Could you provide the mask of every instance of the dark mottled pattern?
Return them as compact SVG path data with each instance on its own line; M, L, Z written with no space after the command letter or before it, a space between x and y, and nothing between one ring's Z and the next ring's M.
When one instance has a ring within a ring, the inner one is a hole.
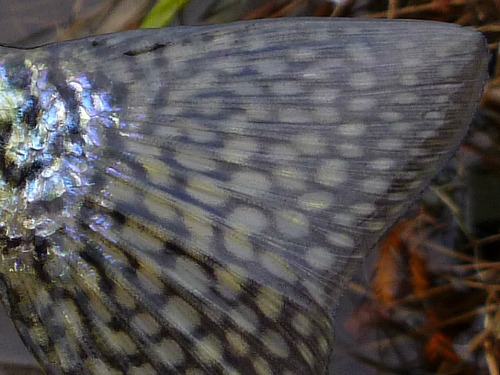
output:
M0 49L0 252L1 297L25 342L49 374L324 374L331 348L333 310L347 281L368 252L450 156L466 132L485 79L487 59L484 38L471 30L438 23L399 21L392 22L316 19L297 19L237 23L211 27L137 31L96 37L27 50Z

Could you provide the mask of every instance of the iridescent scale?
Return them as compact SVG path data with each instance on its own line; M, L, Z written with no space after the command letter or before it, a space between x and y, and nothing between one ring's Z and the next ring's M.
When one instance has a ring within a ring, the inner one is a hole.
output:
M0 287L2 298L24 341L49 374L321 374L326 372L333 338L333 311L346 283L378 239L405 210L453 152L466 132L484 83L487 60L485 44L480 34L462 28L436 23L295 19L246 22L222 26L140 31L101 36L27 50L0 48Z

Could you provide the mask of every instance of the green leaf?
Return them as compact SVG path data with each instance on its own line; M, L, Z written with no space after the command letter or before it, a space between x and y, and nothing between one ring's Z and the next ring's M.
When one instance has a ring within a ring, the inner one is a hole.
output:
M166 26L174 17L178 11L189 0L159 0L156 4L146 16L139 27L143 28L158 28Z

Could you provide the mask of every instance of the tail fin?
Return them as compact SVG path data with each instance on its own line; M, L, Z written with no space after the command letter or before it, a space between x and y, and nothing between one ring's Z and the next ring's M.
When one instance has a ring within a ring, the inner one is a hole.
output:
M332 339L332 314L345 285L374 244L411 203L458 146L466 132L486 78L487 53L482 35L464 28L432 22L312 19L288 19L247 22L211 27L137 31L90 38L24 51L4 50L0 99L1 115L15 117L13 125L6 130L2 169L7 205L2 212L3 259L1 263L2 297L24 340L50 374L84 374L320 374L326 370ZM30 128L28 113L35 113L37 125Z

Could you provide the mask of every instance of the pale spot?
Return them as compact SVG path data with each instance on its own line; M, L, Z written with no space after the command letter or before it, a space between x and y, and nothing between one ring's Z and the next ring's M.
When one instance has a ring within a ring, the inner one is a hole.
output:
M430 111L425 114L424 119L430 121L440 121L444 120L445 114L444 112L436 111Z
M131 320L131 324L134 328L139 330L148 335L155 335L159 333L160 329L160 325L156 322L152 316L146 313L139 313L134 316Z
M150 237L154 237L144 233L144 231L139 230L139 228L125 224L122 226L121 239L122 240L135 245L138 245L141 250L145 252L151 250L150 246L151 242L155 244L157 240L149 241ZM126 258L125 253L111 246L104 247L103 255L107 258L106 259L109 263L117 266L127 264L129 264L130 260ZM155 245L153 245L153 249L155 249ZM86 276L91 276L87 274Z
M416 148L411 148L409 151L409 155L413 157L424 157L429 156L429 151L423 148L418 147Z
M408 191L409 190L419 189L417 190L419 190L422 184L422 181L420 180L415 180L413 181L408 183L406 187Z
M203 370L196 368L188 368L185 374L188 375L206 375L206 374Z
M292 51L293 52L289 58L294 60L292 61L301 62L314 62L317 58L317 54L316 52L309 49L308 50L305 46L303 47L297 47L297 49Z
M318 103L333 102L339 95L340 91L341 90L330 87L323 87L319 88L315 88L311 94L311 100Z
M108 329L109 334L108 341L108 345L116 345L117 349L121 350L127 355L131 356L137 353L138 349L136 345L132 340L128 334L122 331L116 332Z
M309 221L307 217L303 214L297 211L289 210L278 210L275 215L275 222L277 230L282 234L290 238L297 238L309 235Z
M404 133L408 131L416 125L408 122L401 121L396 123L390 124L391 126L391 130L393 130L400 133Z
M424 139L430 139L435 138L438 136L438 132L434 130L425 130L420 132L420 137Z
M411 92L401 92L403 93L399 93L394 97L393 102L396 104L404 105L408 105L418 103L420 97L416 94Z
M389 207L388 211L388 215L391 216L396 216L405 208L405 204L403 203L399 203L401 204L395 204Z
M318 347L320 351L324 354L326 354L330 353L331 348L329 343L327 339L324 336L320 335L318 337Z
M205 177L200 176L190 177L187 183L186 192L195 199L205 204L213 206L218 206L223 204L226 200L225 194L219 186L217 186L215 182ZM175 213L176 212L172 210Z
M262 87L254 83L255 82L240 81L230 86L234 94L238 96L249 97L258 97L262 96Z
M374 98L362 97L355 97L348 102L348 106L349 110L353 111L362 112L368 111L372 109L376 106L377 102Z
M229 344L230 350L239 356L246 356L249 352L250 347L246 340L242 335L234 331L230 330L225 332L226 338Z
M268 362L261 357L259 356L253 359L252 364L255 371L257 375L273 375L272 369L271 368Z
M174 325L177 329L181 329L185 332L190 333L192 332L200 325L201 319L200 315L196 309L195 309L188 303L178 296L174 296L169 298L167 302L161 311L162 316L169 322Z
M108 190L108 194L111 196L114 202L137 202L138 196L137 192L131 186L126 184L120 180L112 180L107 186ZM138 199L140 199L142 205L142 197Z
M282 123L299 124L307 124L311 122L311 117L310 113L305 110L291 107L283 107L277 111L279 118Z
M297 312L292 319L291 323L293 327L301 336L305 337L309 336L312 332L312 328L310 319L306 316L303 314L299 312Z
M348 124L343 124L338 126L336 129L339 134L343 136L350 137L358 137L362 135L366 130L366 125L362 123L346 123Z
M195 350L198 356L201 361L208 364L216 362L221 362L223 358L223 348L221 342L215 335L211 334L202 338L196 342L195 346Z
M211 142L215 141L218 137L216 132L198 129L187 129L189 136L192 140L196 142L203 143Z
M237 55L228 55L223 59L219 59L217 64L217 68L226 71L234 71L238 69L241 64L241 58ZM219 48L223 48L230 45L233 41L231 35L221 35L219 34L214 41ZM210 72L204 71L203 73L199 72L192 78L194 78L201 74L202 74L202 78L211 73L211 76L218 71L214 70L210 70ZM210 79L208 82L210 85L212 82Z
M340 160L325 160L318 169L317 176L317 181L327 186L336 186L344 182L348 179L348 173L347 175L348 167L347 162Z
M224 148L222 152L222 156L229 162L239 164L249 159L254 153L258 151L259 146L255 139L247 136L243 136L231 139L225 143Z
M89 297L89 305L91 305L93 313L104 323L109 323L113 316L106 306L102 302L101 296L98 295ZM123 301L118 294L114 296L118 302ZM127 299L124 300L129 303L131 297L127 294ZM124 304L126 307L127 305L125 302ZM122 289L117 290L120 292ZM132 306L134 303L132 300Z
M271 60L265 59L257 59L254 63L254 68L259 72L262 77L271 77L277 75L282 74L286 68L284 60L283 62L276 59ZM258 49L267 47L265 40L256 40L260 38L252 38L250 42L261 45Z
M137 268L136 273L138 280L142 287L142 289L148 293L159 295L164 295L164 286L161 280L160 280L153 274L151 270L147 270L142 267L138 269Z
M157 158L153 157L139 157L138 160L142 163L143 167L147 170L149 179L151 183L156 184L162 186L168 186L171 180L171 176L172 172L170 166L163 162Z
M38 343L36 344L42 346L46 345L49 345L50 341L48 334L48 333L45 327L41 325L37 325L28 331L29 337L32 341ZM20 324L25 324L24 322Z
M167 365L173 366L177 366L181 365L185 360L185 355L183 350L174 340L170 339L163 339L159 344L153 344L152 349L158 359L162 362Z
M328 74L329 73L324 70L317 69L318 68L322 68L317 63L313 65L317 66L317 68L313 67L312 65L309 69L305 70L302 74L302 77L306 80L310 80L314 81L314 83L327 80L329 78Z
M447 40L439 46L441 47L435 51L437 57L447 58L452 57L458 55L462 55L464 51L464 47L462 38L457 40Z
M240 171L233 174L230 184L231 188L248 195L253 196L266 193L271 189L271 183L268 177L264 174L259 172L253 171Z
M448 103L450 101L450 97L446 95L439 95L433 98L433 99L435 103L444 104L444 103Z
M231 299L235 299L241 291L243 284L246 279L240 275L230 272L224 268L219 267L214 270L215 276L217 280L217 290L226 298Z
M353 60L361 63L365 66L371 65L375 65L376 61L375 57L371 53L371 47L363 44L357 43L348 43L345 47L346 52Z
M160 148L153 145L142 142L138 142L130 138L122 137L122 143L120 146L124 150L131 153L141 155L146 155L154 157L159 157L162 155L162 151Z
M132 295L126 290L122 288L117 287L114 291L114 297L117 303L124 307L128 309L133 310L136 308L136 303ZM93 308L95 307L94 303L93 305L92 303Z
M317 324L325 329L326 332L333 332L332 322L331 319L328 315L322 314L322 315L318 317ZM360 258L363 258L363 256L360 256Z
M210 97L210 99L205 98L204 100L197 100L197 106L196 108L200 115L200 117L205 117L215 116L220 113L220 109L223 108L224 104L222 98L218 97ZM204 88L200 88L200 92L210 91Z
M399 202L397 203L404 201L408 198L408 191L406 190L402 191L399 191L393 192L388 195L388 199L392 202Z
M210 285L212 284L207 276L201 267L197 264L191 260L183 256L179 256L175 263L175 268L169 270L171 276L177 278L187 288L191 291L195 291L199 293L203 293L207 291Z
M423 65L421 59L417 58L417 56L411 56L408 58L404 58L401 60L401 64L406 68L418 68L422 66L426 66L425 65L424 63ZM405 45L401 46L403 50L407 51L411 49L411 46L407 45L407 41L405 39Z
M457 75L457 70L454 65L455 64L440 64L435 70L435 71L440 78L447 79Z
M188 169L197 171L202 172L209 172L217 168L216 162L208 158L208 156L196 155L180 153L178 152L175 158L178 163L184 167Z
M248 234L253 233L259 233L263 231L267 228L268 224L266 215L259 209L247 206L238 206L229 214L226 220L227 223L236 230L248 235Z
M331 244L341 247L350 249L354 247L354 239L350 236L344 233L335 232L331 232L330 234L329 232L328 238Z
M299 351L301 355L310 367L313 368L316 362L316 359L308 346L301 341L300 341L296 343L297 348Z
M369 162L370 167L375 170L388 170L393 168L395 164L395 160L394 159L384 158L378 158L380 159L376 159Z
M176 210L172 207L172 203L164 200L151 194L145 193L143 201L144 206L154 215L157 217L160 222L171 221L176 221L180 216L174 211ZM160 241L157 239L151 238L150 241ZM145 237L143 233L142 237ZM153 237L152 235L148 237Z
M325 124L338 123L341 117L338 109L331 106L330 107L326 106L312 113L315 121L321 124Z
M268 153L271 156L279 159L291 160L293 161L299 159L299 157L296 150L288 145L286 144L275 144L270 147Z
M401 113L393 111L387 111L380 113L379 117L381 121L391 123L397 122L403 119L403 115Z
M277 254L271 254L265 251L260 257L260 262L264 268L268 271L273 275L281 279L286 281L291 284L297 281L297 279L295 275L287 265L284 260L280 258Z
M260 308L261 312L270 319L275 320L280 316L283 305L283 296L278 290L262 287L255 300L256 305Z
M241 375L241 372L240 372L232 367L226 364L224 366L224 374L231 375Z
M380 178L371 178L369 179L365 179L361 184L361 189L366 192L372 194L381 194L388 190L389 186L389 180Z
M362 28L357 26L358 25L351 25L347 22L342 28L340 31L340 35L344 35L350 37L354 36L355 35L365 35L366 31Z
M334 198L332 194L327 192L321 191L313 192L303 194L298 198L298 202L300 207L306 210L310 210L314 211L319 210L325 210L329 208L334 202Z
M259 325L259 320L255 312L251 308L246 305L240 305L235 308L229 311L228 316L239 326L244 330L252 333L256 332Z
M289 190L293 190L293 191L305 189L305 178L303 173L294 168L290 167L280 167L275 170L274 173L277 181L282 188Z
M213 237L213 229L212 224L206 221L201 220L197 217L189 215L185 215L183 219L184 224L189 231L190 235L194 241L205 244L210 243Z
M170 139L174 139L183 135L180 129L175 127L165 126L156 126L153 130L153 135L159 138ZM168 111L169 113L178 114L175 112L181 112L183 111L179 108L171 107L170 106Z
M277 96L289 96L293 95L302 94L304 90L299 83L301 81L290 81L280 80L273 83L270 88L273 93Z
M303 285L309 293L310 295L317 303L322 304L325 302L326 296L324 290L314 282L310 280L304 280Z
M289 348L286 342L283 338L281 334L273 330L268 329L262 336L262 340L269 350L272 353L276 356L282 358L287 358L289 355Z
M334 260L334 256L330 250L319 246L314 246L307 251L305 255L306 262L312 267L317 270L328 270L331 266Z
M375 213L375 205L371 203L365 203L358 203L351 206L351 210L349 211L353 212L358 216L366 216L371 215L374 211Z
M392 151L393 150L402 150L404 146L404 142L400 139L394 138L384 138L378 142L377 147L382 150Z
M80 313L77 308L73 301L65 299L55 305L55 310L59 316L63 321L68 330L72 331L77 337L81 336L83 327L83 323L81 318Z
M91 357L90 357L85 360L85 366L89 372L93 374L106 375L118 375L118 372L115 370L113 368L110 364L106 363L100 359ZM69 369L68 365L63 367Z
M355 220L355 218L351 213L347 212L341 212L334 214L333 219L334 222L342 226L346 226L347 227L352 226Z
M350 75L349 83L354 89L359 90L368 90L376 86L376 77L372 74L368 72L357 72Z
M386 224L384 221L378 220L371 220L365 223L365 227L370 231L375 232L379 232L384 228Z
M406 72L404 73L403 73L400 79L400 83L405 86L415 86L419 84L419 80L417 76L416 75L411 73Z
M362 156L363 156L363 149L360 145L351 143L344 143L340 145L339 144L338 149L341 156L348 158L358 158Z
M423 174L423 172L418 170L408 170L403 172L405 180L421 180L421 178Z
M325 144L318 134L312 133L303 133L295 136L294 137L292 142L300 153L307 155L317 155L322 154L325 150Z
M237 237L233 235L228 230L224 235L224 244L227 251L232 254L239 258L246 260L252 260L255 256L255 252L252 245L249 240L246 236L239 236Z
M245 106L245 110L247 114L249 120L253 122L259 122L268 121L271 116L271 114L269 110L258 103L247 103Z
M149 364L145 364L139 367L135 366L130 368L129 371L130 375L156 375L158 374L156 370Z

